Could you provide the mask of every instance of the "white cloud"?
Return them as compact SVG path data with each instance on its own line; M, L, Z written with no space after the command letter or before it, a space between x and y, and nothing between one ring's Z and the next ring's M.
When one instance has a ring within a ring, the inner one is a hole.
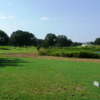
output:
M40 20L46 21L49 20L49 17L45 16L41 16L43 17L40 17Z
M16 17L14 16L8 16L9 19L14 19Z
M0 20L10 20L15 18L15 16L0 16Z

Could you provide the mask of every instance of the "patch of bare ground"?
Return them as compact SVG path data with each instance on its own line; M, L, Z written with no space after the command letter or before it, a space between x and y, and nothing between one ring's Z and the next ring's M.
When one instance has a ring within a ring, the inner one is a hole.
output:
M63 88L60 87L56 88L52 88L40 89L35 89L31 91L35 94L51 94L59 92L60 93L67 92L69 90L67 88Z
M8 53L10 54L6 54L6 56L15 57L20 57L33 58L39 58L48 59L61 60L71 61L82 62L96 62L100 63L100 59L94 59L80 58L75 58L61 57L47 56L40 56L36 53Z

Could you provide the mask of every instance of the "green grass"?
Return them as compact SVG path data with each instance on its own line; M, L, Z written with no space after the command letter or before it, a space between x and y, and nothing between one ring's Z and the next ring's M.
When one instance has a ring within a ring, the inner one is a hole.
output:
M39 54L41 55L56 56L67 57L71 57L86 58L100 58L100 53L97 52L100 52L100 46L91 46L83 47L79 46L77 47L70 47L60 48L56 47L48 48L42 48L39 50Z
M32 52L36 53L37 51L35 47L20 47L6 46L0 46L0 54L4 53L2 54L11 53L34 53Z
M64 47L60 48L56 47L57 48L52 48L48 49L50 53L51 52L64 52L68 53L75 52L81 52L79 51L85 52L83 51L93 52L100 51L100 46L88 46L84 47L80 46L75 46L71 47Z
M97 80L100 81L100 63L80 62L69 61L51 60L39 58L34 59L30 58L1 58L0 61L0 100L99 100L100 98L100 88L95 88L97 87L93 86L93 81Z

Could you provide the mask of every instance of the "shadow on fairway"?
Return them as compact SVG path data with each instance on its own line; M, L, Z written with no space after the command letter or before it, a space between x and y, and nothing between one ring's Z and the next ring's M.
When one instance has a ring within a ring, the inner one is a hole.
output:
M0 50L12 50L9 48L0 48Z
M11 66L16 67L14 66L19 66L19 64L24 63L28 63L23 60L15 58L0 58L0 67L4 67ZM21 66L22 66L22 65L21 64Z

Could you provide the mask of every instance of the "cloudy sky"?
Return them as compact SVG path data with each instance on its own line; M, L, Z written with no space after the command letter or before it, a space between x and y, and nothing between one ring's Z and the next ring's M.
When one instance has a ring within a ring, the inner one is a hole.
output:
M36 36L43 39L46 34L51 32L57 34L63 34L67 36L73 40L73 41L77 41L86 42L87 40L90 41L94 40L96 37L100 37L100 0L0 0L0 29L4 30L8 34L10 35L12 32L18 30L18 29L31 32L35 34Z

